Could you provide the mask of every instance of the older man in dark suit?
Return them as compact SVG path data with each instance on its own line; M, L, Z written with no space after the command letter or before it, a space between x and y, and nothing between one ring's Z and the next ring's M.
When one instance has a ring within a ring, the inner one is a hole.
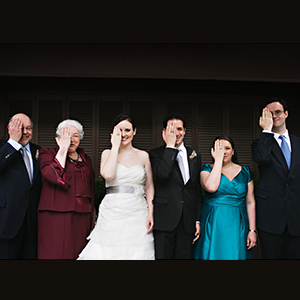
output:
M40 146L31 143L33 126L31 119L25 114L20 113L13 116L8 125L9 140L0 140L0 259L37 259L37 208L40 195L41 185L41 178L38 157Z
M253 160L259 164L260 178L256 191L257 224L264 259L300 259L300 138L290 134L287 129L286 124L286 120L288 116L288 109L286 103L283 99L271 99L265 106L262 112L259 124L263 130L260 138L254 141L252 145L252 152Z
M162 135L165 145L156 149L150 150L150 158L153 170L155 186L155 194L153 202L154 206L154 223L155 253L156 259L193 259L193 244L199 238L200 232L201 189L200 182L201 154L200 153L184 145L183 141L186 130L185 122L183 116L179 114L169 114L163 121L163 130Z

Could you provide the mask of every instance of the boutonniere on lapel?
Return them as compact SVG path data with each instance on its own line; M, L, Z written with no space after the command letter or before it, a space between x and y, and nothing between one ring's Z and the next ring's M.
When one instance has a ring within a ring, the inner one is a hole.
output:
M39 150L36 151L35 159L38 160L39 156Z
M190 160L195 159L193 158L197 157L197 153L194 149L193 151L189 157Z

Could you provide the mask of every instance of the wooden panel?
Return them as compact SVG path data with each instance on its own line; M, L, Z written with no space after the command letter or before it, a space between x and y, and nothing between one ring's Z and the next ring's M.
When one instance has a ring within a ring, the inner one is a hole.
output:
M63 102L59 100L39 100L39 117L38 138L38 142L41 147L56 147L57 145L55 140L56 134L56 129L58 125L62 120Z
M83 127L84 133L84 137L81 141L79 146L85 149L85 153L88 154L92 159L93 139L92 141L93 119L93 102L92 100L84 99L86 100L80 99L82 100L70 100L69 103L69 119L73 119L78 121L79 122L80 122Z
M139 149L148 151L152 149L153 143L152 144L153 136L152 138L153 130L152 122L153 106L152 108L153 103L150 101L130 101L130 113L133 117L135 121L137 129L137 133L133 141L133 146Z
M32 118L32 112L33 102L32 97L24 96L20 95L21 96L14 96L13 99L9 99L8 106L8 110L9 118L18 113L23 113L27 115L31 118Z
M290 133L300 137L300 124L299 120L300 112L300 105L298 101L288 102L289 115L286 121L287 123L287 127Z
M102 151L106 149L110 149L111 145L110 141L111 137L110 135L112 131L113 127L113 121L117 115L123 111L123 102L121 98L117 97L116 98L112 98L105 100L99 102L99 163Z
M202 164L208 163L212 162L211 152L211 148L213 144L213 140L218 136L224 134L224 125L223 127L224 122L223 115L224 105L220 103L214 102L204 102L199 106L198 121L198 149L201 153L202 157Z
M246 164L252 171L254 168L254 163L252 159L251 149L251 145L255 137L254 130L253 118L254 106L253 104L243 103L242 101L238 104L231 104L228 106L229 112L229 134L232 138L235 144L239 164Z

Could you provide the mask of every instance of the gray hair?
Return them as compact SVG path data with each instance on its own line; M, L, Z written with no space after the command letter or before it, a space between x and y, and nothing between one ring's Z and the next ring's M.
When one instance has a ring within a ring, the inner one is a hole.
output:
M64 128L68 126L72 126L76 128L79 132L80 136L81 141L82 140L84 135L83 127L79 122L75 120L68 119L63 121L58 125L58 126L56 130L56 135L59 136L61 136L60 135L62 128Z

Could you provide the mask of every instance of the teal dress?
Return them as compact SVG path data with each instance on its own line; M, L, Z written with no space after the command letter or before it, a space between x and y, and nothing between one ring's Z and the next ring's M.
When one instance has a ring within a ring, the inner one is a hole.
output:
M250 171L248 167L244 165L241 170L231 181L222 173L219 187L217 191L213 193L205 192L204 203L201 212L201 235L195 246L195 259L208 260L243 260L252 258L252 250L247 250L247 238L249 230L249 224L246 206L246 197L248 190L248 184L251 180ZM207 163L200 170L211 172L212 166Z

